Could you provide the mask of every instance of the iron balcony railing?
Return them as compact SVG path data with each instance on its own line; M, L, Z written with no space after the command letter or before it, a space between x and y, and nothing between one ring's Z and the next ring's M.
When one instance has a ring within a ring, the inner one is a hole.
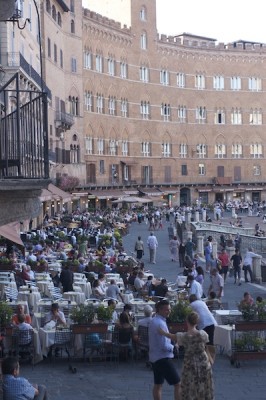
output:
M47 112L47 93L28 90L20 90L19 85L19 76L17 72L0 90L1 111L0 128L0 179L49 179L48 145Z

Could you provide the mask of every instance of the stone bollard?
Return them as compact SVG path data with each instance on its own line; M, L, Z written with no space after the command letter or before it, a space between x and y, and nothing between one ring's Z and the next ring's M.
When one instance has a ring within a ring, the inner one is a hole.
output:
M200 256L204 257L204 237L202 236L197 236L197 252L199 255Z
M204 208L202 211L202 221L205 222L206 222L206 211Z
M196 211L195 214L195 222L199 222L199 211Z
M216 241L212 241L212 249L213 259L215 260L217 257L217 249L218 245Z
M262 256L258 255L258 256L252 258L252 266L253 280L257 283L261 284L262 282L261 266Z
M232 214L232 218L235 218L236 216L235 209L233 206L231 210Z

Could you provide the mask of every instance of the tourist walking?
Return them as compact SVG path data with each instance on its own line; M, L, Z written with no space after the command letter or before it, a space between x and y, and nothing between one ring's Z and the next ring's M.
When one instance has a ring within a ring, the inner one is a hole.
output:
M141 260L144 254L144 243L141 238L141 236L138 236L138 238L135 244L135 250L137 254L136 256L137 260Z
M233 254L230 260L233 264L234 276L234 284L238 283L239 287L241 284L241 280L240 282L241 276L241 268L242 258L238 249L237 250L236 248L234 256Z
M152 364L153 372L154 376L153 397L154 400L162 400L162 387L165 379L169 384L174 386L174 400L179 400L180 379L172 360L174 357L174 346L169 338L165 337L163 333L169 334L166 320L169 316L171 310L170 303L166 300L162 300L156 303L156 314L149 323L149 359Z
M171 260L173 261L177 261L178 257L179 241L177 238L177 236L174 236L173 239L171 239L169 243L169 247L171 255Z
M158 246L158 242L156 237L153 232L151 232L147 240L147 245L149 250L150 262L151 263L155 264L156 262L156 251Z

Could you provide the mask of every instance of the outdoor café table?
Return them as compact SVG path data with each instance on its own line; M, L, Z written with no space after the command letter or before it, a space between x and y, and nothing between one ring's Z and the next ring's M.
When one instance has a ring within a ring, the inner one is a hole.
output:
M90 282L89 282L82 280L78 280L74 282L74 291L78 291L84 293L85 297L85 298L89 298L91 296L92 292L91 286ZM76 288L80 288L80 290L76 290Z
M50 262L52 263L48 263L48 269L51 270L59 272L61 272L62 267L61 263L57 262Z
M27 291L31 290L33 292L39 292L39 288L36 286L28 285L24 285L19 287L19 292Z
M27 291L23 291L18 293L18 297L17 299L18 301L22 300L27 301L29 306L34 310L32 311L37 311L37 303L41 298L41 296L39 292L29 290Z
M68 300L76 302L78 304L83 304L85 301L85 294L81 292L70 291L68 292L64 292L63 294L63 298Z
M146 305L150 305L154 310L155 306L155 302L151 300L147 301L145 301L141 299L134 299L130 300L129 304L133 306L134 310L133 310L136 316L139 312L140 313L142 314Z
M36 281L36 284L39 289L40 293L42 293L49 297L50 297L50 287L53 286L53 283L47 280L43 280L45 281Z
M223 317L228 317L232 318L232 322L234 317L237 319L238 317L242 316L242 313L238 310L214 310L213 313L216 320L219 326L223 324Z
M55 300L55 301L51 299L41 299L37 304L37 312L43 312L44 305L47 308L51 306L52 303L58 303L61 311L63 311L64 308L70 308L77 305L76 301L72 301L65 299Z
M35 273L35 278L36 282L41 281L51 281L52 279L49 273L44 272L42 273Z
M7 286L16 291L17 289L17 287L16 282L11 280L11 278L8 278L8 280L4 279L5 280L1 279L0 282L0 286L1 298L5 297L4 296L5 290L5 286Z
M86 280L86 277L84 273L74 273L76 272L73 273L74 279L74 283L77 279L78 281L82 280Z
M44 328L39 328L39 335L41 347L42 352L43 356L47 356L49 349L54 343L55 339L55 327L54 329L50 329L43 327Z
M214 345L218 347L221 354L225 352L228 356L230 356L232 352L231 337L233 327L230 325L217 325L215 326L214 335Z
M134 296L132 292L126 292L122 294L123 300L125 304L129 304L130 302L130 301L134 299Z
M187 280L187 276L185 276L179 275L177 278L176 284L177 282L178 287L185 287L186 285Z

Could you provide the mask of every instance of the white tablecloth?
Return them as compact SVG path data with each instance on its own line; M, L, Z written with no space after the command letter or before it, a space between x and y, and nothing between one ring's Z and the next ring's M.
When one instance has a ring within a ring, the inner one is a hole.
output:
M187 276L177 276L177 280L176 282L179 287L184 287L186 284L187 280Z
M39 288L36 286L32 286L31 284L30 288L28 285L23 285L25 286L20 286L19 288L19 292L27 291L31 290L33 292L39 292Z
M5 281L1 280L0 281L0 288L1 296L2 298L5 296L3 296L5 292L5 286L7 286L15 290L17 290L16 282L9 279L8 281L4 280Z
M75 291L79 291L75 289L76 287L80 287L81 290L78 290L81 291L83 293L84 293L86 299L90 297L92 293L91 284L85 280L76 280L73 285L74 287L74 291Z
M42 353L45 356L47 356L50 346L51 346L54 344L55 338L55 329L51 330L47 330L43 328L40 328L39 331L39 335Z
M216 320L219 326L223 324L222 317L223 316L229 316L231 317L236 316L240 316L243 314L238 310L214 310L213 313Z
M130 293L126 293L122 294L123 300L125 304L129 304L130 302L130 301L134 299L133 293L132 292Z
M36 282L37 286L38 287L40 292L45 294L46 296L50 297L50 293L49 288L51 286L53 286L52 282L51 282L47 280L43 281L38 281Z
M230 356L232 351L231 340L232 326L228 325L217 325L216 327L215 325L214 338L214 345L218 346L218 348L221 353L225 352L226 354Z
M38 308L37 304L41 297L40 293L38 292L22 291L24 292L19 292L18 297L18 301L19 301L23 300L28 302L28 305L34 310L32 311L37 311Z
M141 313L143 313L144 309L144 308L146 305L150 305L154 310L155 306L155 302L150 300L147 302L142 300L138 301L137 299L132 299L129 304L132 305L134 313L136 314Z
M83 304L85 301L85 294L81 292L75 292L72 291L68 292L64 292L63 294L63 298L69 300L76 302L78 304Z

